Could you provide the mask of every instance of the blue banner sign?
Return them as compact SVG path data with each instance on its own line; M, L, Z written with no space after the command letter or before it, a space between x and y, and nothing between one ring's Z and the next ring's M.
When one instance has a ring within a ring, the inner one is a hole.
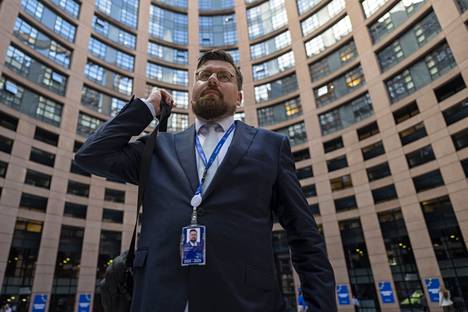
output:
M91 294L80 294L79 298L78 307L78 312L88 312L90 311L91 299Z
M389 281L381 281L378 283L380 295L381 297L382 303L386 304L390 304L395 303L394 293L393 292L391 284Z
M440 282L438 278L427 278L423 281L425 281L425 283L430 300L432 302L438 303L439 301L439 296Z
M336 287L337 294L338 300L338 304L341 305L349 305L350 303L350 295L348 290L348 286L345 284L338 284Z
M34 296L32 308L32 312L45 312L48 298L48 295L46 294L35 294Z

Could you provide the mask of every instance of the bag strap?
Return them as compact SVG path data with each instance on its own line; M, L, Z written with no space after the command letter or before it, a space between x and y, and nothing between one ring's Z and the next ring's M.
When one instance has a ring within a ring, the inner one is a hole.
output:
M140 211L142 204L145 186L149 175L151 159L153 153L155 141L156 141L158 131L163 132L167 132L167 127L168 119L171 113L170 107L161 99L161 112L159 118L159 122L146 141L142 157L140 171L139 176L137 210L135 225L128 253L126 260L126 265L127 269L131 269L133 265L133 262L135 254L135 249L136 235L139 218Z

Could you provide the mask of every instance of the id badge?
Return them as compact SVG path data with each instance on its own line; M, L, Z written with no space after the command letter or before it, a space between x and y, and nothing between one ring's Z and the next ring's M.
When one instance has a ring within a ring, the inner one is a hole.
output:
M191 225L182 228L181 242L180 246L181 254L181 266L206 265L206 227L201 225Z

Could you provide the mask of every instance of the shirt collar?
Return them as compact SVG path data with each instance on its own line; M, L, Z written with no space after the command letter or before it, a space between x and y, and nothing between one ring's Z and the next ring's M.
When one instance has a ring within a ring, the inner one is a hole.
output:
M216 123L218 123L223 129L225 132L234 122L234 116L229 116L217 121ZM207 123L206 121L203 121L198 118L195 119L195 123L196 133L198 134L201 127Z

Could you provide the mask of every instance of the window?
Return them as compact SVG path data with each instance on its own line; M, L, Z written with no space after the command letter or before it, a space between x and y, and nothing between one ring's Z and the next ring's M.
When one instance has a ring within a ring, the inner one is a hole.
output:
M411 102L410 104L406 105L392 113L396 124L398 124L411 118L414 116L418 115L420 112L416 103L417 102Z
M44 26L57 34L71 43L73 43L75 38L76 27L65 20L40 2L36 0L22 0L21 3L23 10L36 19Z
M341 169L349 166L347 160L346 155L343 155L329 160L327 160L327 167L329 172L330 172Z
M85 197L89 197L89 188L90 188L88 184L85 184L80 182L69 180L68 182L67 193L73 195Z
M293 155L294 161L297 162L308 159L310 159L310 154L309 149L304 149L292 153Z
M36 119L56 126L60 126L62 110L63 110L63 105L36 93L10 80L0 76L0 100L6 105L11 107Z
M448 126L457 122L467 117L468 117L468 98L450 107L443 111L443 115L446 123L447 125Z
M305 196L306 197L310 197L317 196L316 189L316 188L314 184L313 185L309 185L305 186L302 187L302 190Z
M8 165L9 164L3 161L0 161L0 176L1 178L5 178L6 176L7 169Z
M127 76L124 76L117 73L91 61L88 61L85 67L85 71L86 78L111 90L118 92L123 95L128 96L132 95L133 85L133 79Z
M78 118L77 133L83 136L87 136L96 130L96 129L103 121L100 119L96 118L84 113L80 112Z
M330 181L331 188L332 192L342 190L353 186L351 177L349 174L343 176L332 179Z
M304 122L299 123L288 126L287 127L275 130L275 132L288 136L291 146L293 146L301 144L306 142L307 140L307 136Z
M370 182L381 179L383 178L391 175L391 171L387 162L385 162L378 165L371 167L367 168L366 170L369 181Z
M68 78L55 70L13 46L9 46L6 54L5 63L7 67L29 80L51 91L60 95L65 95L65 91Z
M188 85L188 70L182 70L160 65L148 62L146 72L148 78L150 79L157 80L162 82L184 86Z
M352 61L358 56L355 44L353 40L351 40L343 46L336 51L325 57L311 64L309 67L310 76L312 81L315 81L327 76L341 68Z
M162 45L157 43L149 42L148 49L148 55L151 57L163 60L171 63L180 64L188 64L188 51L169 47Z
M324 152L327 153L340 149L344 147L344 144L341 136L330 140L329 140L323 143Z
M74 161L74 160L71 161L70 172L73 173L89 177L91 177L91 174L90 174L86 171L82 169L78 166L76 164Z
M368 93L366 93L338 107L321 114L319 114L319 119L322 135L326 135L348 127L355 123L365 119L373 114L373 109L370 97Z
M232 8L234 7L234 0L200 0L199 3L199 9L202 10L222 10Z
M76 19L78 18L80 10L80 3L75 0L51 0L54 4L58 6L67 14Z
M278 74L282 72L286 71L294 67L295 63L294 55L292 51L291 51L272 59L265 62L253 65L252 68L253 76L254 80L258 80L265 79Z
M12 150L13 144L14 141L11 139L0 135L0 151L10 154Z
M124 203L125 201L125 191L123 191L111 189L106 188L105 191L105 195L104 200L109 201L120 203Z
M461 160L461 164L464 171L466 177L468 178L468 158L467 158L463 160ZM6 166L5 169L6 171Z
M168 120L168 126L167 131L170 132L177 132L185 130L188 126L188 114L178 113L172 112Z
M317 203L309 205L310 211L311 209L312 214L316 215L320 215L320 212L319 205L320 204Z
M415 188L417 192L420 192L434 188L444 185L444 182L439 169L432 171L412 178Z
M255 99L256 103L260 103L268 101L284 96L289 93L295 92L298 88L298 84L297 79L295 74L293 74L265 84L254 87Z
M468 128L465 129L456 133L451 136L452 138L453 143L457 151L462 149L468 146Z
M257 109L257 113L258 123L260 127L276 124L288 120L293 119L303 114L300 99L301 98L297 97L280 103L270 106Z
M341 212L353 209L358 207L357 204L356 199L354 195L350 196L337 199L334 200L335 207L336 213Z
M89 41L88 49L91 54L107 63L107 64L114 65L126 71L133 72L134 66L134 56L114 48L95 38L91 37Z
M303 37L305 37L310 34L314 31L322 26L332 19L337 15L344 10L345 6L345 0L332 0L331 2L315 13L301 22L301 26Z
M299 15L301 15L309 11L319 3L320 3L321 0L296 0L297 4L297 10L298 8Z
M50 131L44 129L36 126L34 137L34 139L43 142L54 146L58 146L58 143L59 135Z
M377 57L382 71L386 71L406 58L422 47L441 31L441 27L434 12L432 11L410 29L404 32L401 36L394 40L389 45L377 52Z
M427 54L425 55L423 59L410 66L386 81L386 87L392 103L396 102L412 94L443 75L455 66L457 65L453 57L452 52L446 42L444 42Z
M334 101L344 96L365 85L365 80L363 72L360 65L354 68L340 76L318 87L313 89L314 93L315 100L317 107L321 107Z
M358 129L357 130L359 141L366 139L375 135L379 133L379 129L376 121Z
M104 208L103 210L102 219L103 222L121 223L123 223L123 214L124 212L122 211L111 209Z
M372 194L375 205L386 201L392 200L397 198L397 193L395 188L393 184L390 185L382 187L372 190Z
M247 18L249 39L253 40L257 38L268 34L286 25L287 25L288 21L285 7L284 0L269 0L259 5L248 9L247 10Z
M396 28L410 18L414 14L419 10L419 8L428 0L402 0L397 3L386 13L382 16L376 21L369 25L369 30L373 42L376 43L381 40L389 34Z
M366 19L367 18L373 14L389 0L362 0L361 3Z
M401 141L401 143L403 146L411 143L418 140L423 137L427 136L427 133L423 122L421 122L417 124L398 133Z
M307 56L310 57L317 55L321 53L339 41L346 36L351 33L352 27L349 16L346 16L323 32L315 37L309 40L305 43L305 47Z
M47 208L48 199L45 197L35 195L27 193L22 193L19 206L21 207L19 208L26 208L26 209L45 213Z
M187 46L188 42L188 18L186 14L177 13L167 10L161 8L151 4L150 12L149 31L150 35L161 40L173 43L180 45Z
M237 44L237 35L235 14L229 15L199 16L199 42L201 47L215 47L233 45Z
M82 219L86 219L87 211L87 206L70 202L65 202L64 211L63 215L67 217L70 217Z
M296 169L296 173L297 177L299 180L308 178L313 177L313 173L312 166L309 166L305 167Z
M431 145L428 145L405 155L409 168L413 168L420 165L424 164L433 160L435 160L435 156L432 149Z
M267 40L250 46L251 58L253 60L267 56L276 52L291 45L291 36L289 30L288 30L272 38Z
M457 3L459 8L461 12L462 13L464 13L467 9L468 11L468 1L466 0L457 0Z
M36 171L29 169L27 169L27 170L24 183L30 185L47 189L51 189L50 188L52 176Z
M448 196L438 197L420 203L426 224L444 283L451 293L452 298L457 298L458 303L462 308L467 306L468 300L467 289L468 279L466 273L468 266L468 253L460 227L452 205Z
M138 22L138 12L139 0L124 0L126 1L118 0L96 0L96 9L101 12L114 19L136 30Z
M2 111L0 111L0 126L13 131L16 131L18 123L18 118L15 117Z
M21 18L19 16L16 20L15 26L13 32L18 39L26 45L32 48L39 53L59 65L65 68L69 68L71 60L71 51L44 33L35 28Z
M51 167L54 167L55 161L55 155L51 153L45 151L34 147L31 147L30 157L29 160L37 163Z
M80 270L81 255L84 235L84 228L66 225L62 225L60 234L60 238L58 247L50 301L50 312L66 311L68 307L75 305L75 300Z
M385 153L385 150L382 141L380 141L365 147L361 149L363 157L364 160L368 160L376 157Z
M135 35L124 30L116 26L108 21L97 16L93 16L93 30L109 39L115 43L131 49L136 49L136 37Z
M354 218L356 219L345 220L338 223L348 272L351 286L351 292L354 294L359 294L360 308L361 311L365 305L364 310L371 311L380 311L379 301L377 295L370 262L361 224L359 218Z
M466 88L466 85L461 75L457 75L444 84L434 89L434 92L438 101L441 102L446 99L462 90Z
M427 305L425 297L421 296L424 292L413 252L413 250L402 214L400 209L393 209L393 210L382 212L378 214L379 221L381 230L385 245L388 261L395 285L397 295L399 299L399 304L402 311L423 310Z

